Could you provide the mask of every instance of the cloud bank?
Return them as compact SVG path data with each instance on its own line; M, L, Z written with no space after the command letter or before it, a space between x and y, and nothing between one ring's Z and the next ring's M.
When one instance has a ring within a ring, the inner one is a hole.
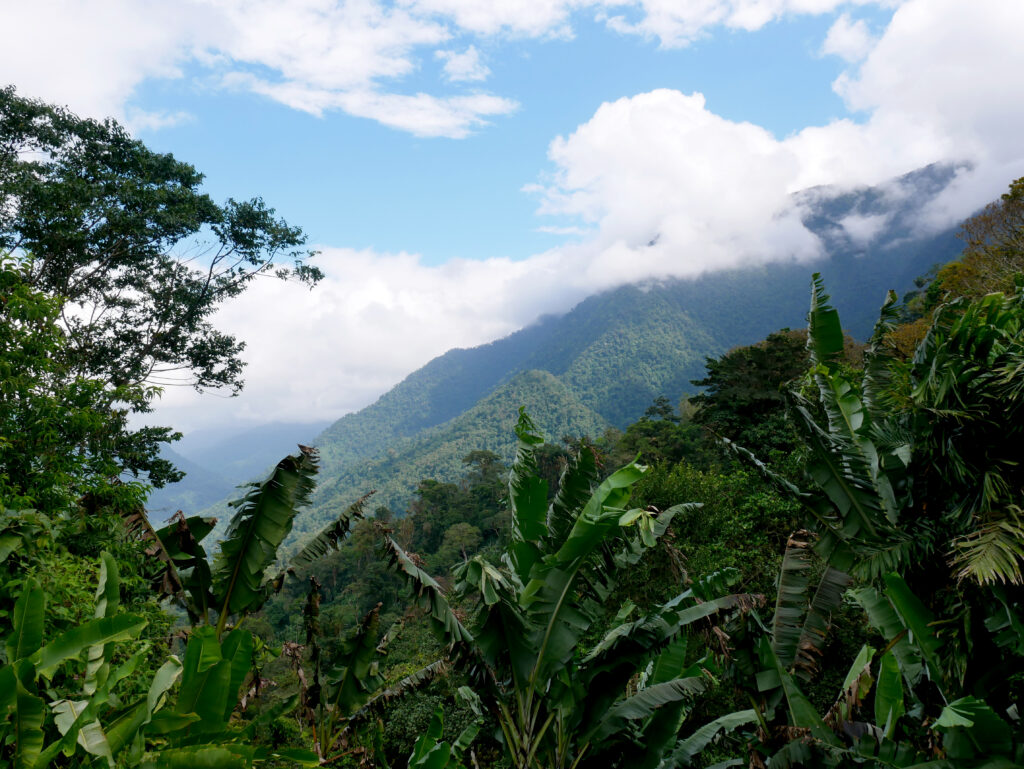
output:
M420 136L459 138L518 107L515 100L483 88L489 72L472 40L572 38L574 18L596 18L615 31L654 39L663 47L682 47L717 27L754 30L787 14L823 14L850 3L846 0L178 0L38 0L5 3L0 11L3 29L31 33L9 34L0 50L1 79L18 84L25 92L96 117L114 116L135 127L153 127L177 121L187 116L142 112L130 104L137 88L149 78L177 79L198 68L215 88L242 88L315 115L338 110ZM402 81L438 60L443 62L434 89L409 94ZM887 5L893 0L861 0L861 4Z
M823 247L802 224L794 193L822 184L842 188L876 184L936 161L960 163L957 178L921 215L922 232L951 225L1003 191L1010 180L1024 175L1024 47L1019 45L1024 3L995 0L905 0L884 29L869 29L857 19L856 4L827 0L638 0L634 2L491 0L404 0L385 6L371 0L343 3L308 0L283 6L269 2L243 7L234 0L193 0L183 16L166 16L167 35L153 33L149 24L164 6L140 2L108 3L141 33L127 46L103 48L89 65L131 72L98 85L84 72L59 85L109 109L126 104L141 77L177 77L184 62L202 60L231 87L248 88L314 114L339 109L424 135L458 136L515 107L510 100L485 92L401 95L382 86L416 68L420 51L431 50L453 82L483 83L487 75L478 51L457 36L571 36L574 13L589 12L623 33L650 36L664 46L684 45L717 26L754 30L783 14L841 12L817 50L847 62L834 86L851 115L780 138L759 126L720 117L701 94L661 89L600 105L589 120L549 144L549 170L527 191L537 197L539 214L559 217L549 230L575 234L575 242L523 260L452 261L428 267L416 255L325 248L319 264L331 276L313 292L267 279L221 311L217 323L248 341L247 391L231 403L177 389L166 392L158 416L186 430L230 418L258 421L336 417L367 404L412 370L453 346L472 346L507 334L546 312L561 312L590 293L631 281L696 275L709 270L779 260L809 260ZM844 225L851 240L869 244L882 222L853 216ZM60 9L104 41L104 19L87 20L83 3L66 2ZM204 19L220 42L216 46L190 29L194 17ZM362 52L334 50L355 29ZM14 72L26 93L35 90L32 73ZM26 36L15 36L15 54L1 52L7 72ZM69 42L58 28L49 46Z

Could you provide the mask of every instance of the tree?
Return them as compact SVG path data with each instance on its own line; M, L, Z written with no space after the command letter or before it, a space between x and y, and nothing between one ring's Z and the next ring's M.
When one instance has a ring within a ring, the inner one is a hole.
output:
M665 463L674 464L680 462L683 458L692 459L699 451L701 438L700 431L692 422L682 420L670 404L667 398L660 396L645 412L644 416L629 426L616 443L615 450L617 454L625 453L631 456L639 455L645 463L652 465Z
M950 263L939 270L934 281L928 287L925 294L927 309L932 309L943 301L964 297L975 299L994 291L1012 292L1014 288L1014 277L1024 271L1024 176L1010 184L1009 191L963 223L959 236L966 244L960 259Z
M71 375L64 354L68 342L58 323L61 302L26 284L14 259L0 255L0 503L13 509L33 508L51 515L71 511L83 498L127 508L139 502L143 491L138 485L118 483L117 476L124 471L157 470L170 477L171 464L151 459L160 441L168 440L170 429L149 427L131 431L127 428L127 404L147 404L152 389L137 385L113 386L99 378Z
M1024 753L1024 738L1016 712L1024 681L1024 536L1020 508L1024 480L1019 460L1024 401L1024 296L995 293L970 301L962 298L937 309L930 328L909 362L893 350L896 295L890 293L859 373L842 367L843 337L838 315L815 275L808 340L813 388L791 394L796 424L807 449L806 488L800 488L759 465L766 475L803 504L818 537L792 538L783 565L775 620L771 634L752 632L757 691L776 695L762 708L770 719L775 704L786 701L785 723L762 728L757 743L799 730L810 738L787 742L772 763L788 766L800 760L817 765L838 765L855 760L877 766L911 766L931 757L961 761L1002 758L1018 763ZM861 582L850 594L883 642L882 653L863 648L843 686L845 706L825 718L813 710L793 679L812 670L814 655L802 660L805 648L821 648L829 613L840 605L847 572ZM821 584L832 586L810 597L807 555L810 543L828 566ZM851 713L864 702L874 684L874 723L854 722Z
M218 204L199 190L203 176L191 165L148 149L115 122L81 119L67 110L17 96L11 87L0 90L0 250L13 256L25 284L61 302L59 321L68 341L61 351L67 378L83 377L102 380L114 388L187 384L199 389L221 387L237 392L242 386L241 341L216 329L209 318L224 300L239 295L255 277L269 274L315 284L323 274L307 264L304 233L280 219L259 199ZM133 411L148 411L149 399L129 401ZM158 486L164 481L159 465L151 480Z
M698 407L693 421L709 428L716 434L745 445L771 450L789 451L793 448L792 432L785 422L785 401L783 387L806 371L807 357L804 332L782 329L756 344L733 349L718 358L706 358L707 377L691 383L705 389L702 393L691 398L690 402Z
M542 441L528 416L521 412L516 432L520 442L509 482L512 534L499 566L475 556L456 571L456 594L473 612L469 628L453 610L436 582L388 536L383 537L394 568L405 577L443 639L451 646L454 662L466 672L484 707L500 726L504 749L516 769L625 766L656 767L674 742L690 697L705 688L712 658L686 654L689 632L718 616L754 603L749 597L724 594L736 574L723 572L699 581L643 616L633 617L636 606L607 607L620 572L627 571L659 540L682 505L663 511L627 509L632 487L647 470L632 462L599 483L594 451L586 446L566 465L557 494L549 501L547 485L539 471L536 455Z
M942 304L958 298L978 299L990 292L1014 293L1016 277L1024 272L1024 177L1011 182L1009 191L963 223L959 236L966 245L959 259L935 268L915 281L919 289L906 295L902 315L906 322L892 331L893 346L906 358L911 357L929 328L933 311Z

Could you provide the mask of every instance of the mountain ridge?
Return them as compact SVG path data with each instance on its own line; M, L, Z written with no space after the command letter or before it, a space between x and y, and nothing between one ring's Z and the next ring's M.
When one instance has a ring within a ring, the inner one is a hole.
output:
M511 459L510 420L516 409L507 396L514 391L532 405L531 415L543 426L545 409L579 410L578 424L599 432L609 426L622 428L639 417L656 396L665 396L674 402L696 389L689 381L703 378L705 359L737 346L754 343L780 328L804 325L812 271L820 271L853 336L867 338L887 290L912 290L914 278L953 258L960 249L952 228L924 235L917 232L914 217L956 174L953 166L930 166L878 188L827 192L820 189L806 193L805 221L827 248L825 257L805 263L777 263L709 273L690 279L667 279L622 286L586 298L564 315L547 316L503 338L474 348L450 350L414 372L371 405L332 423L315 440L322 457L321 482L312 508L296 522L296 537L317 529L371 487L381 490L374 504L385 504L401 514L421 477L453 482L462 473L460 450L497 446L504 459ZM872 237L852 237L842 223L851 217L874 218ZM494 418L498 401L509 414ZM463 445L468 434L475 435L478 445ZM447 443L459 449L442 452L438 447ZM563 433L546 433L557 440Z

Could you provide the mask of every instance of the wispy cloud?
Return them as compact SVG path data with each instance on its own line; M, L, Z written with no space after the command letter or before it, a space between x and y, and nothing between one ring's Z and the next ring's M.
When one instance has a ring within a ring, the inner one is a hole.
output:
M471 46L461 53L449 50L440 50L435 53L436 58L444 62L443 67L447 79L452 82L473 81L483 81L490 75L490 69L481 61L479 53L475 46Z
M576 226L586 233L579 241L519 260L454 261L431 267L415 255L326 248L320 264L331 277L314 291L266 280L224 310L217 322L248 339L248 389L231 412L253 418L334 417L367 404L410 371L451 347L479 344L513 331L545 312L563 311L588 294L628 282L699 273L731 266L809 258L819 253L820 244L804 227L790 193L823 183L843 188L877 183L934 161L951 160L965 163L954 182L919 213L922 230L951 225L1003 191L1010 180L1024 174L1024 103L1006 97L1024 86L1024 53L1014 32L1024 27L1024 5L984 0L968 8L957 0L910 0L900 10L860 65L852 66L836 87L853 108L865 111L864 121L841 120L807 128L781 140L759 126L716 116L700 95L662 89L605 104L572 133L551 142L548 180L529 189L540 196L542 211L580 220L578 225L550 225L553 232ZM167 394L161 414L186 429L224 404L201 405L186 391ZM882 221L853 217L844 222L849 237L869 245ZM267 305L281 308L272 318L259 310ZM281 371L303 372L283 379Z
M571 38L576 15L596 16L616 31L652 38L668 48L685 45L716 26L754 30L783 15L832 12L846 0L605 0L233 0L185 0L172 4L155 0L38 0L32 3L5 3L0 13L4 28L21 32L8 35L0 52L0 72L26 92L94 116L129 117L133 95L142 83L153 78L181 78L191 66L211 70L225 87L245 87L289 106L316 114L335 110L363 116L423 136L463 137L493 117L514 111L515 102L499 94L451 92L460 83L479 83L490 74L473 42L459 52L450 45L455 39ZM424 92L409 96L401 83L434 57L444 60L443 79ZM408 116L427 113L426 130ZM162 123L152 116L138 124L154 128Z

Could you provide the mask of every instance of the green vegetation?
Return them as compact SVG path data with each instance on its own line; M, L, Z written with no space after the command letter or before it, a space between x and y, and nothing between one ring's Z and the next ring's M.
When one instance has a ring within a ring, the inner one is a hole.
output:
M201 389L224 387L236 393L242 386L241 342L215 328L209 319L222 301L241 293L256 276L267 273L315 284L322 273L306 263L305 235L281 220L259 199L218 205L199 189L203 177L192 166L146 148L116 123L81 119L66 110L20 97L9 87L0 90L0 255L6 254L5 270L16 274L24 291L43 293L53 305L46 316L60 327L61 344L47 344L52 363L46 380L66 398L84 397L77 391L84 381L101 382L112 405L106 408L118 430L109 430L104 453L117 459L123 471L143 475L155 486L181 478L170 463L159 457L159 446L178 437L168 428L127 429L120 412L146 413L158 386L181 384ZM4 296L13 288L8 277Z
M472 625L467 628L452 610L439 585L389 537L385 541L392 565L403 574L451 652L500 728L503 745L514 768L617 766L642 745L641 765L655 767L674 740L688 699L704 689L708 656L687 665L688 630L716 614L751 603L751 598L722 594L734 575L718 572L643 615L632 619L634 606L627 604L611 615L606 599L614 592L620 571L628 571L665 532L682 505L660 512L628 507L632 488L647 469L632 462L598 483L595 452L585 448L567 465L550 504L546 480L540 477L534 450L543 440L522 411L516 429L519 445L509 481L510 533L499 565L479 556L466 560L456 571L455 597L473 605ZM610 627L595 644L585 640L610 619ZM650 670L629 694L626 685L649 665Z
M204 515L177 515L155 530L143 509L146 487L175 475L156 455L170 428L131 429L128 416L148 408L158 367L183 366L196 386L238 386L237 343L207 324L211 309L283 253L302 279L318 277L301 262L301 236L257 203L216 206L198 192L195 169L145 149L113 124L97 124L0 91L0 310L0 767L211 767L294 766L552 769L718 767L1000 768L1024 765L1024 469L1024 311L1022 181L967 225L964 260L941 268L903 308L890 292L866 348L851 342L820 276L814 276L807 333L783 329L745 347L721 343L743 321L717 316L698 321L676 292L633 288L589 300L552 335L545 324L475 355L458 350L415 375L376 407L330 429L324 447L329 476L321 481L318 450L302 447L245 490L222 529ZM203 273L176 258L174 247L206 228L218 244ZM362 449L338 444L377 425L385 428ZM100 306L98 325L70 307ZM720 352L696 373L697 350ZM705 389L681 400L686 378Z

